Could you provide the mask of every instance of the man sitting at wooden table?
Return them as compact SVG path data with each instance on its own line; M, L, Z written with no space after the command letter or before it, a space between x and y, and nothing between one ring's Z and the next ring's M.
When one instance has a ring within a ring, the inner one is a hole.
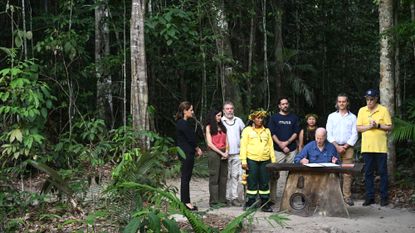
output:
M339 160L339 156L337 151L334 145L327 141L326 140L327 133L325 129L320 127L316 130L315 137L315 141L312 141L307 144L300 153L297 154L294 159L294 163L298 164L299 163L303 164L314 163L337 163Z

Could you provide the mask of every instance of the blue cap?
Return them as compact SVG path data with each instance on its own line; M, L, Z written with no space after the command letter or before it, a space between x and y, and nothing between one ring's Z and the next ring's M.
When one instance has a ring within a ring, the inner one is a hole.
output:
M378 97L379 95L378 91L375 89L370 89L366 91L364 97Z

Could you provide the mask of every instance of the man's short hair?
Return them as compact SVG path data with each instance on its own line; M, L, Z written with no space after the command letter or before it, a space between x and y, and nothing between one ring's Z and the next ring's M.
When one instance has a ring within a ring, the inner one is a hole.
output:
M279 106L281 102L284 98L285 99L289 102L290 102L288 98L289 97L282 96L284 97L280 97L278 100L278 104Z

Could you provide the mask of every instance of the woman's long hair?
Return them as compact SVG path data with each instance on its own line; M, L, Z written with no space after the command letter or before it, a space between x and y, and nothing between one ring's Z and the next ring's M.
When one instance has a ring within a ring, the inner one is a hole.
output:
M184 116L184 112L185 110L189 110L192 105L189 101L184 101L179 104L178 110L176 114L175 119L176 120L182 119Z
M219 127L222 132L226 133L226 128L223 124L222 121L217 122L216 119L216 115L222 111L222 110L218 108L219 109L214 109L210 110L205 120L205 130L207 125L210 125L210 132L212 135L216 135L218 133L218 129Z

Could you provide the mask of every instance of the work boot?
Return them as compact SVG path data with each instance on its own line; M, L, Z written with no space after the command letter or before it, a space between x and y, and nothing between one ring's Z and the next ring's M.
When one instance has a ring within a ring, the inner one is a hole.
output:
M380 204L382 206L387 206L389 203L387 198L382 198Z
M366 199L362 205L364 206L368 206L372 204L375 204L375 200L373 199Z
M252 207L252 206L255 202L256 200L253 198L248 198L248 199L243 208L243 210L245 210L251 207Z
M269 204L270 203L268 203L264 205L261 209L263 212L273 212L273 210Z

